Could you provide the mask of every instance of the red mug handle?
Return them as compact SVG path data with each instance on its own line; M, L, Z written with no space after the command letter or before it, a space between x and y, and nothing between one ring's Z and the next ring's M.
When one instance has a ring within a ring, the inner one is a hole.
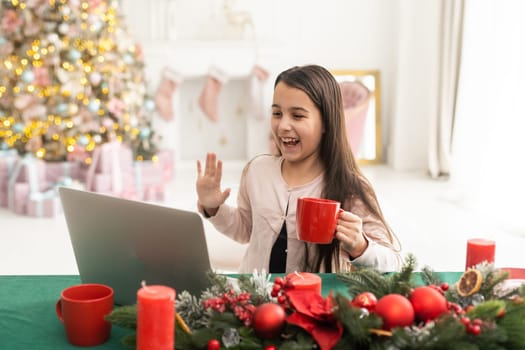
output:
M56 303L56 313L60 321L63 323L64 321L62 313L61 303L61 299L58 299Z
M344 211L342 208L339 208L337 213L336 216L335 229L337 225L337 220L338 220L340 216ZM334 228L334 236L336 232L336 231Z

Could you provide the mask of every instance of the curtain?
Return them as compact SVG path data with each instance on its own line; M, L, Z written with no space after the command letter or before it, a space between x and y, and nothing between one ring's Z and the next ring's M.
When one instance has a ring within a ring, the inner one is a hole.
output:
M429 151L429 173L434 178L448 177L450 173L451 159L451 148L454 125L457 90L461 56L463 22L464 0L443 0L441 3L441 10L439 34L440 34L440 56L438 59L438 82L436 94L437 98L436 113L431 116L430 124Z
M525 104L523 103L525 92L525 24L522 18L525 11L525 2L518 0L466 0L465 7L462 64L459 83L455 125L453 139L453 151L451 181L456 192L455 196L458 204L471 208L492 218L506 231L525 234L524 206L525 194L525 163L523 155L525 148Z

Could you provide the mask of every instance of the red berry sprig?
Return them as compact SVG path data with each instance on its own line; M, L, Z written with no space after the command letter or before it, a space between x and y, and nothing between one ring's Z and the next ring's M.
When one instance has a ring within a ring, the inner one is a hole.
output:
M461 315L465 314L465 311L459 304L451 302L448 302L447 305L448 309L453 312L457 315Z
M444 295L444 293L450 289L449 284L445 282L444 282L439 285L439 286L432 284L428 286L434 289L443 295Z
M272 288L271 295L273 298L277 298L277 302L286 309L287 308L289 307L288 297L286 295L286 290L287 286L286 284L286 280L280 277L276 277Z
M251 294L244 292L237 295L233 290L229 290L228 292L224 293L220 296L208 299L202 302L205 309L211 309L217 312L222 313L228 309L232 311L237 318L247 326L251 326L253 317L256 307L250 303Z
M464 325L467 332L473 335L479 335L482 331L481 327L483 323L483 321L478 318L473 319L475 320L470 320L470 318L464 316L460 318L460 322Z

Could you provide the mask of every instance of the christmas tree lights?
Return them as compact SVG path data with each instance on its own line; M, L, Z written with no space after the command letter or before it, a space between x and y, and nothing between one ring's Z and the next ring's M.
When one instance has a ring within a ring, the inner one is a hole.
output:
M130 145L134 151L135 158L141 160L153 159L157 149L158 137L151 129L151 116L155 108L154 101L147 95L142 49L131 38L125 28L117 1L91 0L25 0L2 0L0 4L1 21L0 32L0 148L15 148L20 154L31 153L44 160L53 161L81 159L89 164L91 151L100 144L116 139Z

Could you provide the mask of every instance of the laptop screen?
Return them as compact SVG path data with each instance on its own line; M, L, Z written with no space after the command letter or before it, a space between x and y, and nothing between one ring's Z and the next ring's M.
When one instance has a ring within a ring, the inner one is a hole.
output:
M206 274L211 269L202 220L198 213L154 204L123 199L106 195L61 187L59 192L77 265L82 283L102 283L111 286L115 292L115 303L122 305L135 304L136 294L143 280L149 285L161 284L173 287L179 292L186 290L193 294L199 295L208 285Z

